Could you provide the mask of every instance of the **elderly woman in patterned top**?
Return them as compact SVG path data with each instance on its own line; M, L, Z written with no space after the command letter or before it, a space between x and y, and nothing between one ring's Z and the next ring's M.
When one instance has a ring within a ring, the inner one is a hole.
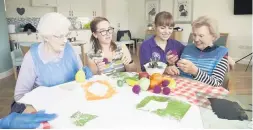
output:
M125 44L116 44L116 43L112 41L112 34L114 30L110 25L109 21L105 18L101 17L98 17L94 18L90 25L92 34L91 38L91 42L93 43L92 49L88 52L87 57L88 55L88 65L91 69L94 75L95 74L100 74L104 73L105 74L109 74L115 71L119 72L126 71L130 72L131 71L136 71L136 66L134 62L128 49Z

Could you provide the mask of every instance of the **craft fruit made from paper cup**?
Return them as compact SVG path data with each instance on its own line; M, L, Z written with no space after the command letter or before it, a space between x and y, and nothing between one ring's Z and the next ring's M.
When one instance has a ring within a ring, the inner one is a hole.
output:
M153 94L154 93L158 94L161 93L162 89L160 85L156 85L153 90Z
M130 77L125 79L126 83L130 86L134 86L134 85L138 84L138 79Z
M118 80L117 83L118 86L121 87L124 85L124 81L122 80Z
M149 78L149 74L146 72L140 72L139 75L139 79L144 78L142 77Z
M86 77L85 72L81 69L76 73L75 78L76 82L80 82L78 83L85 82L86 81Z
M172 53L170 54L177 55L178 55L176 50L172 50Z
M103 58L103 62L105 62L105 64L108 64L109 62L107 58Z
M174 79L167 76L165 76L164 75L163 80L167 80L169 83L167 87L169 87L171 89L175 89L176 87L176 81Z
M164 95L169 95L170 93L170 88L168 87L164 87L163 90L162 90Z
M134 85L132 89L132 90L135 94L139 94L141 90L140 86L138 85Z
M139 80L139 84L142 90L144 91L148 90L148 89L150 85L150 80L147 78L144 77Z
M153 89L156 85L160 85L161 84L163 80L163 76L162 75L158 73L155 73L151 75L150 78L150 88Z

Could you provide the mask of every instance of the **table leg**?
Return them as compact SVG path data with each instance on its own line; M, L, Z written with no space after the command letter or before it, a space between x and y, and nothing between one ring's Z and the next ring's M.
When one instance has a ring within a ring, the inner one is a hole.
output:
M84 49L84 44L82 44L80 45L81 49L82 59L83 66L85 66L85 61L84 56L85 58L84 54L85 56Z
M134 51L136 50L135 46L135 42L134 41L133 48L133 54L137 53Z
M13 68L15 80L17 80L17 74L18 76L17 71L17 67L15 65Z
M246 72L252 60L252 56L249 62L245 71Z

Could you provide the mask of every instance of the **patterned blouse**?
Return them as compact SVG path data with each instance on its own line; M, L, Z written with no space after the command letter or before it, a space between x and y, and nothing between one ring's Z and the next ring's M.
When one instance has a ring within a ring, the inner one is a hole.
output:
M126 71L123 63L121 59L122 59L123 55L123 51L122 47L120 43L116 43L117 49L116 47L115 54L114 56L113 54L112 62L107 63L106 66L105 70L101 73L110 74L111 74L111 73L116 71L117 72L121 72ZM103 60L104 58L102 52L102 50L101 49L97 51L97 52L96 54L93 47L87 54L88 58L92 59L93 61L98 60Z

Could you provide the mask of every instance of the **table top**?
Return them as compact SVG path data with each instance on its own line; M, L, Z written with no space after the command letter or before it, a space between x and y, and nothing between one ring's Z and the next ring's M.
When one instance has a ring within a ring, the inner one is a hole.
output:
M73 46L78 46L86 44L86 42L85 41L77 40L76 41L70 42Z
M197 105L199 109L203 125L204 128L239 128L237 129L244 128L248 128L252 127L252 123L251 125L249 121L235 121L220 119L214 114L210 108L211 107L204 106L200 104L198 103L200 102L193 102L196 98L194 100L190 99L190 100L186 98L187 100L193 104ZM216 90L222 91L225 95L218 95L220 96L224 96L223 98L230 100L236 101L236 99L233 99L225 90L217 88L218 89L210 89L209 88L210 86L197 82L192 80L179 77L174 77L178 84L177 84L179 87L180 89L180 86L185 86L186 89L195 87L196 88L191 90L196 90L204 92L203 90L210 92L213 91L217 92L218 91ZM77 83L75 82L69 82L71 83L61 84L63 85L58 85L58 87L65 86L66 88L70 88L73 86L77 85ZM29 113L29 111L34 111L34 108L31 106L27 106L27 110L25 112ZM175 96L184 97L186 96L176 92L174 92ZM204 86L209 89L200 89L198 89ZM227 93L229 95L225 96ZM211 95L211 96L215 96L216 95ZM202 94L202 98L204 98L203 96ZM216 92L216 94L217 97L217 93Z

